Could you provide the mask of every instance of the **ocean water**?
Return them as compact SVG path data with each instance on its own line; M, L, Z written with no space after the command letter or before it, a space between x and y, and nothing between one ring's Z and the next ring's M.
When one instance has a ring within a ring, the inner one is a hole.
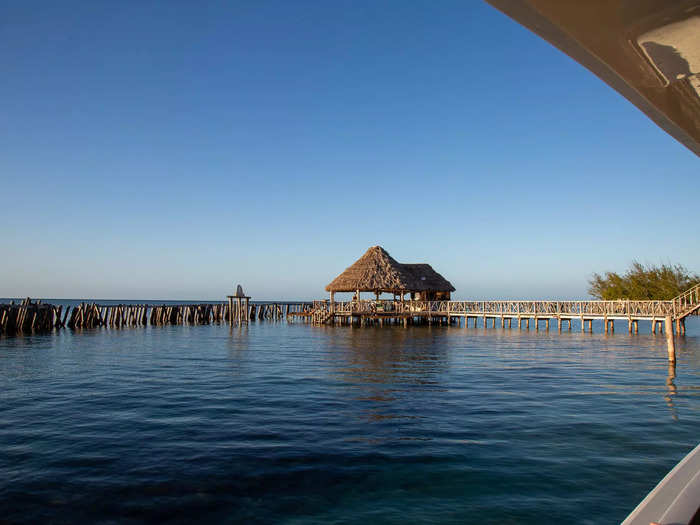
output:
M209 523L613 523L621 521L662 477L700 441L700 329L697 317L688 323L688 336L677 340L678 362L674 369L667 364L664 337L650 335L645 324L634 337L619 329L614 335L449 327L314 327L302 323L264 322L241 326L173 326L87 331L0 338L0 522Z

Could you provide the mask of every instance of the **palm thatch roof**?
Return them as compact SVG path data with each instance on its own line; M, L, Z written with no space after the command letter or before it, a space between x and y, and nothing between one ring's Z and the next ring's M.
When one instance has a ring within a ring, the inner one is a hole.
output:
M456 289L428 264L403 264L396 261L380 246L372 246L364 255L326 286L326 291L333 292L353 292L357 290L364 291L398 293L403 292L426 291L452 292Z

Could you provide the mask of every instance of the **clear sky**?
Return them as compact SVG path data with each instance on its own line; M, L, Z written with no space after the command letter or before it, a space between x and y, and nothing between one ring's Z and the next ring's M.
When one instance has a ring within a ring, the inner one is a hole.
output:
M324 286L372 245L381 244L400 262L429 262L457 287L457 298L586 297L587 280L593 271L624 270L634 258L647 263L677 262L700 271L698 216L700 162L626 100L577 63L481 1L300 1L140 2L4 2L0 8L0 297L22 296L75 298L220 299L240 281L254 299L325 297Z

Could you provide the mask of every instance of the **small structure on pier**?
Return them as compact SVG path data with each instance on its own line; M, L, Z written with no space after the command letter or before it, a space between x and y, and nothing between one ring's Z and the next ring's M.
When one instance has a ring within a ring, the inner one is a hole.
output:
M238 283L235 295L231 295L227 296L229 306L228 311L229 323L233 323L234 319L237 319L239 323L245 321L249 321L250 312L249 303L250 297L245 295L241 285ZM234 299L236 306L234 309ZM245 302L245 306L243 306L243 301Z
M391 293L402 300L407 293L412 300L450 300L450 295L455 289L452 284L437 272L428 264L402 264L391 257L388 252L380 246L372 246L364 255L326 286L326 291L330 292L330 298L332 303L336 292L354 292L358 301L362 292L372 292L378 298L381 293Z

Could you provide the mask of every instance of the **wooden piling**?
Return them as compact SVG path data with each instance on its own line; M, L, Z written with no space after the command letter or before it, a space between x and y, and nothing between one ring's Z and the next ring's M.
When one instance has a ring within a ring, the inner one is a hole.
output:
M665 319L665 328L666 334L667 348L668 358L669 362L675 362L676 360L675 345L673 333L673 322L671 317L667 316Z

